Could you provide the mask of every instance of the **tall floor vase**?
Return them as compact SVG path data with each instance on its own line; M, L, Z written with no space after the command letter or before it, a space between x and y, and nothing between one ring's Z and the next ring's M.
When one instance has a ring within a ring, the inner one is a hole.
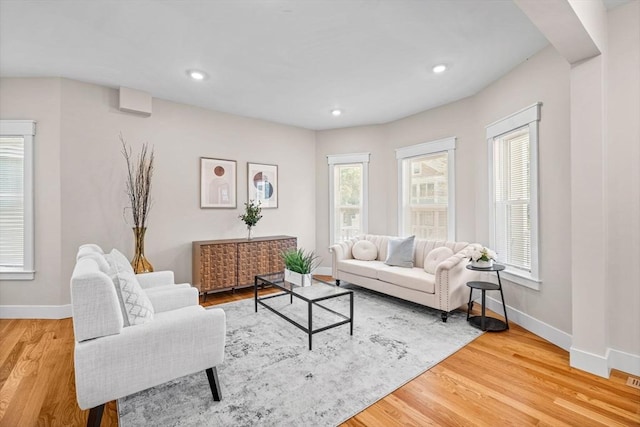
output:
M149 261L145 258L144 251L144 240L146 231L146 227L134 227L133 229L135 241L135 252L134 257L131 262L131 264L136 274L141 273L146 273L154 271L153 267Z

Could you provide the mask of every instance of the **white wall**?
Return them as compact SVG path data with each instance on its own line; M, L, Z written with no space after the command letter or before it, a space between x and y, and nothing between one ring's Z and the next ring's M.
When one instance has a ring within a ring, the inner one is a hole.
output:
M376 233L397 234L397 171L393 148L450 136L458 136L456 179L457 239L489 243L485 125L538 101L543 103L539 137L540 233L541 289L536 291L505 282L505 300L516 314L538 333L567 349L574 346L587 356L580 368L605 376L611 367L636 374L640 372L640 275L640 102L640 2L630 2L607 13L608 34L603 34L604 25L597 26L598 44L606 47L606 55L572 66L550 45L473 97L377 127L378 135L370 135L371 129L355 128L317 133L317 151L321 157L337 148L343 153L362 151L360 144L351 142L365 138L376 140L377 164L371 170L384 176L387 194L370 193L370 201L380 207L380 198L387 202L385 210L372 209L371 217L378 226L386 215L386 228ZM596 266L603 274L585 275L589 268L577 269L582 277L572 277L572 262L577 252L582 266ZM586 215L571 208L577 191L584 210L594 206L601 210ZM319 175L317 204L326 203L326 177ZM595 140L602 147L585 152L587 140ZM577 130L593 129L582 138L572 135L571 126ZM318 222L318 244L329 229ZM591 217L599 217L597 230L588 225ZM598 87L589 83L595 68ZM579 299L573 294L573 288L580 291ZM572 230L579 230L580 236L572 236ZM580 79L582 87L575 88Z
M61 84L60 79L0 79L0 119L32 119L37 120L34 148L35 158L34 168L35 190L35 281L1 281L0 286L0 305L24 304L41 305L60 305L69 302L65 297L69 292L62 289L60 244L61 236L61 210L60 151L61 137L60 114Z
M484 126L539 101L543 103L539 125L539 237L540 277L542 281L539 291L505 282L505 300L509 306L567 333L571 333L571 272L569 264L571 250L570 165L569 64L550 45L481 92L477 96L477 116ZM488 215L488 171L486 163L486 144L483 131L483 142L477 154L476 173L476 190L479 195L477 206L477 240L489 244Z
M391 158L386 168L389 191L386 201L388 214L387 229L387 234L398 235L398 169L395 157L395 149L449 137L456 137L455 161L456 221L455 237L459 241L475 241L475 189L473 185L473 178L469 175L475 168L476 157L475 153L479 140L477 130L479 126L475 112L475 98L468 98L390 123L385 126L387 138L386 146L388 154Z
M372 182L369 194L370 206L370 233L398 235L397 194L397 165L394 149L451 136L457 137L456 160L456 240L489 243L488 226L488 170L486 152L485 126L503 117L539 101L543 102L540 130L540 173L541 273L544 282L540 292L505 282L505 297L507 304L565 332L571 332L571 283L570 270L566 265L570 252L569 159L569 103L568 64L549 46L473 97L468 98L397 121L375 127L344 129L318 132L317 141L318 166L327 154L367 151L363 142L374 141L369 175L381 181L379 187ZM318 211L317 251L323 251L328 240L328 221L320 222L322 217ZM326 175L318 173L318 206L325 206L328 195ZM330 266L330 257L322 265Z
M318 131L316 139L317 143L317 220L316 251L323 256L322 266L331 267L331 258L328 251L329 239L328 196L329 198L327 155L366 152L371 152L369 167L369 234L398 235L397 202L398 193L396 148L408 146L452 136L457 136L456 165L456 176L464 176L473 166L473 104L470 98L440 108L431 110L394 122L382 125ZM456 192L457 214L457 223L456 232L460 240L474 240L474 189L457 185ZM461 115L470 119L460 120Z
M570 65L570 155L571 243L570 251L572 328L570 338L570 365L607 378L612 367L640 376L640 319L637 308L640 295L638 274L640 197L637 167L640 141L640 92L639 88L640 66L640 10L638 2L630 2L607 12L601 0L587 2L572 0L553 2L551 10L532 0L515 0Z
M610 11L608 15L608 59L607 160L606 167L608 176L606 204L608 208L607 275L606 292L608 296L609 332L609 347L635 355L640 362L640 254L640 24L640 2L635 1Z
M64 79L2 79L2 118L29 118L38 120L36 181L37 265L36 282L1 283L2 305L23 304L69 304L69 281L78 245L89 242L96 242L106 249L117 247L130 257L133 252L133 235L123 216L123 209L127 202L124 180L126 169L118 136L121 131L136 153L145 140L155 147L156 164L152 194L154 205L149 217L145 253L155 269L174 269L178 281L191 281L191 244L193 240L246 237L246 228L238 217L247 197L247 162L277 164L279 176L279 208L263 210L263 218L255 228L254 236L285 234L298 237L300 246L315 248L315 134L311 131L225 114L154 98L152 117L145 117L118 111L118 90ZM199 209L199 160L200 156L237 160L237 209ZM45 84L58 88L57 97L51 97L55 92L41 88ZM50 102L55 105L43 112L43 101ZM55 137L44 131L50 127L57 129ZM56 150L51 154L43 149L51 146ZM42 269L49 264L52 271Z
M107 248L120 247L130 256L134 247L131 232L123 218L125 169L117 136L120 131L137 150L143 140L155 144L157 165L154 186L155 205L150 217L146 252L154 267L175 269L178 280L191 280L191 240L245 236L245 228L237 218L246 196L246 161L279 164L280 206L275 210L266 210L255 235L291 234L299 237L299 246L316 249L329 267L328 181L326 155L371 151L369 233L397 234L397 169L395 148L451 136L457 137L456 168L457 239L488 243L488 212L485 125L535 102L543 101L540 139L541 291L535 291L505 283L505 297L509 306L540 323L572 337L571 246L571 180L569 64L549 46L474 96L388 124L317 132L278 125L154 99L152 117L146 118L117 111L117 90L63 79L0 79L0 117L4 119L37 119L36 149L36 280L0 283L0 305L57 305L69 303L68 282L77 245L93 240ZM605 308L607 347L620 360L632 361L627 371L640 370L640 262L640 19L640 2L631 2L609 12L605 84L605 182L600 182L606 199L606 283L595 284L605 289ZM198 160L200 156L238 160L238 210L201 210L198 205ZM588 326L592 320L587 310L572 320Z
M389 184L385 170L388 166L388 160L384 147L384 130L379 126L365 126L361 127L349 128L317 132L316 139L316 243L315 250L322 260L320 266L331 267L331 258L328 248L330 244L329 226L329 169L327 161L327 155L371 152L369 167L369 231L373 233L385 233L386 227L387 213L386 209Z

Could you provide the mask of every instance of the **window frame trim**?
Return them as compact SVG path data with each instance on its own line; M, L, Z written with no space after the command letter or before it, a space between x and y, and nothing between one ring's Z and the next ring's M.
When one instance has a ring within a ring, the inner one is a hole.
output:
M455 207L456 203L455 182L455 153L457 137L453 136L404 147L396 148L398 183L397 216L398 235L403 237L404 220L403 209L403 178L402 162L407 159L432 154L447 152L447 163L448 172L447 176L448 190L448 203L447 210L448 214L447 219L448 223L447 240L455 242L456 234Z
M531 271L529 272L507 266L503 273L505 279L522 286L539 291L542 283L540 272L539 247L540 243L539 226L539 176L538 163L539 125L542 102L537 102L486 126L486 132L489 188L489 238L491 248L495 247L495 188L493 160L494 139L528 125L529 135L530 179L530 215L531 233L530 237L531 245Z
M34 138L36 134L36 121L32 120L0 120L0 136L7 136L20 137L24 138L23 203L24 201L24 264L22 269L4 268L0 266L0 280L33 280L35 277L35 224L34 201L35 197L34 190Z
M370 156L368 151L363 153L355 153L327 155L327 162L329 170L329 240L331 245L335 244L335 220L334 216L335 202L334 186L335 182L334 173L334 166L344 164L362 164L363 168L362 183L363 187L362 202L362 233L367 235L368 231L368 175Z

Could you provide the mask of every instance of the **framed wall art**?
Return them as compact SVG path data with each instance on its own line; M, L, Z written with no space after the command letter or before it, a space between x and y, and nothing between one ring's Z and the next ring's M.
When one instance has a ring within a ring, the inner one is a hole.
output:
M273 165L253 163L248 163L248 177L247 181L248 189L248 200L260 201L262 208L278 208L278 169L277 165Z
M237 178L237 174L236 161L230 160L207 158L201 157L200 162L200 208L236 208Z

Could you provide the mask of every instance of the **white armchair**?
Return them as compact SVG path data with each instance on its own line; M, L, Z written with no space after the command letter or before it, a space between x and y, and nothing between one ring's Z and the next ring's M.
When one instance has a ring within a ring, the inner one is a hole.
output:
M103 254L95 248L88 250L84 244L78 252L77 262L71 278L71 290L75 344L75 374L78 405L82 409L90 409L87 426L99 426L105 403L158 385L176 378L206 370L214 401L222 399L216 368L223 361L226 329L225 314L222 309L205 309L198 304L198 290L187 284L174 285L172 272L161 272L138 275L118 269L117 255Z

